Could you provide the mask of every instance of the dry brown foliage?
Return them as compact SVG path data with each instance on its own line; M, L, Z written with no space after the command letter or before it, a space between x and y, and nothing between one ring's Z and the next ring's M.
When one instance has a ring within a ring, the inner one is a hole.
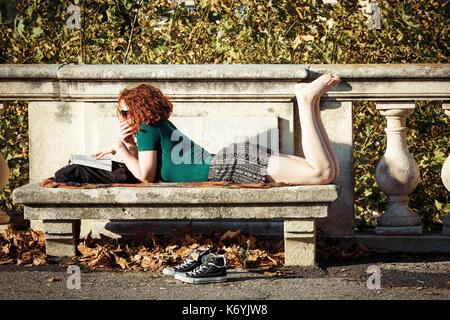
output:
M13 264L29 266L38 265L43 265L47 263L45 252L45 247L44 236L42 232L36 232L32 230L28 231L20 231L6 230L0 234L0 265L7 264Z
M209 246L213 252L219 254L225 254L229 267L246 269L255 268L270 271L283 265L284 260L283 243L281 238L257 238L251 235L245 235L240 231L212 232L196 235L192 229L192 225L183 228L174 230L169 234L161 236L150 233L136 234L134 242L115 240L109 238L93 239L89 236L77 244L79 255L70 259L69 263L79 263L93 269L120 269L126 271L159 271L166 266L180 263L191 250L203 246ZM0 234L1 249L0 254L0 264L41 265L47 263L43 233L32 231L9 231Z

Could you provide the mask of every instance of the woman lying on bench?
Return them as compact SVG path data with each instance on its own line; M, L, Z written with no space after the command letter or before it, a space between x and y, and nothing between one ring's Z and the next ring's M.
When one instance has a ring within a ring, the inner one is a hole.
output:
M249 140L232 144L222 149L216 154L211 154L179 131L169 119L173 108L171 101L158 89L150 85L142 84L131 89L124 89L118 96L118 116L120 123L120 141L108 148L93 155L98 159L110 154L116 154L122 159L123 164L114 162L113 172L71 164L55 172L55 181L65 182L70 181L82 183L133 183L158 181L171 182L212 181L228 181L237 183L254 182L281 182L295 184L327 184L333 182L339 174L339 166L329 139L321 121L319 103L322 95L340 83L340 78L336 74L326 73L310 83L298 83L294 85L301 127L302 147L305 157L281 154Z

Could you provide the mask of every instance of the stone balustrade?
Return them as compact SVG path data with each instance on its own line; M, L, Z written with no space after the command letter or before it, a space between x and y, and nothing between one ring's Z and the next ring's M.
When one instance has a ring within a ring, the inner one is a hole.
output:
M174 121L180 129L212 151L227 143L226 139L213 141L207 138L229 128L233 124L227 139L237 139L242 135L257 134L277 128L280 153L302 155L300 130L292 84L299 81L309 81L323 72L329 71L339 74L343 80L337 88L324 96L321 102L321 115L341 167L337 182L341 187L341 195L331 206L328 217L319 223L319 228L330 236L352 236L354 232L354 182L352 151L352 102L358 100L375 101L378 110L386 119L387 147L376 168L376 178L380 188L389 198L389 207L379 218L376 232L379 236L392 235L419 235L423 233L421 220L409 207L409 196L418 184L420 175L416 161L408 151L406 118L412 114L417 100L442 100L445 111L449 116L450 86L450 64L380 64L374 65L0 65L0 101L15 100L29 100L30 166L30 182L36 182L53 175L54 171L66 163L68 154L90 152L116 139L117 125L114 120L117 95L125 86L145 82L156 85L174 101ZM449 189L450 159L442 166L442 180ZM450 235L450 218L445 218L443 234ZM247 129L239 133L240 128Z

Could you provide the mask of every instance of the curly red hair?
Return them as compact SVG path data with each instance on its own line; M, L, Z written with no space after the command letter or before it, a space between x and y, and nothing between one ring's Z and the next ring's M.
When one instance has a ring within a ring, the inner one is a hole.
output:
M141 122L143 122L149 125L153 124L154 122L166 120L169 118L173 110L173 105L169 98L162 93L158 88L148 84L141 84L137 86L129 89L123 89L118 96L118 107L117 112L119 117L121 117L121 112L120 101L123 100L126 104L128 108L128 112L129 116L126 120L135 131L139 130Z

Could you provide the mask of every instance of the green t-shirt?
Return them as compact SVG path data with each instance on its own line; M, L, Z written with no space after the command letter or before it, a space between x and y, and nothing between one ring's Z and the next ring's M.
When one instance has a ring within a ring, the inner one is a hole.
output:
M150 125L141 122L140 129L137 133L137 145L138 151L157 150L157 174L156 179L168 182L178 182L207 181L212 155L203 148L191 140L174 126L170 120L165 120L156 122Z

